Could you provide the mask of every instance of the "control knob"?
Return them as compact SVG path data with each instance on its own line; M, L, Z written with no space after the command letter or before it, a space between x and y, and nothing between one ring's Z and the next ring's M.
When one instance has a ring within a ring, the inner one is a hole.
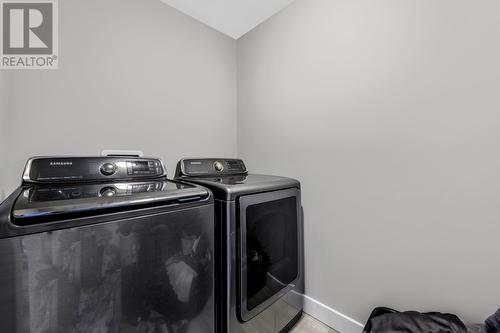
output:
M100 167L100 171L103 175L108 176L110 176L117 172L117 167L115 164L111 163L105 163Z
M107 187L104 187L100 190L99 195L102 197L111 197L115 196L117 192L115 188L110 186L105 186Z
M216 171L222 172L224 169L224 167L222 163L218 161L217 161L214 163L214 167Z

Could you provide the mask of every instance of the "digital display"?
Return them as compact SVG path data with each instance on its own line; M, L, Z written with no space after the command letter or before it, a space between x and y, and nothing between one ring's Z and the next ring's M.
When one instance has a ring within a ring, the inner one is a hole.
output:
M128 174L131 175L150 175L161 174L162 170L160 165L158 162L145 160L147 161L131 161L127 162L127 166Z
M229 170L234 171L242 171L243 173L244 169L241 161L227 161L227 165Z
M147 161L140 161L136 162L133 162L132 165L134 171L149 171L152 166L151 167Z

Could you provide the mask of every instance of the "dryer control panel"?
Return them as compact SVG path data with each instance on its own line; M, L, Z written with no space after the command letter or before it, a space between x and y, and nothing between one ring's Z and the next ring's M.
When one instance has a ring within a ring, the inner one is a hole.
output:
M47 183L76 182L85 182L125 180L163 177L167 175L161 160L152 158L141 158L122 156L111 156L109 157L36 157L29 160L24 170L23 179L24 183Z
M212 158L196 158L192 159L183 159L178 163L176 171L176 177L219 177L237 175L246 175L248 171L243 161L240 159Z

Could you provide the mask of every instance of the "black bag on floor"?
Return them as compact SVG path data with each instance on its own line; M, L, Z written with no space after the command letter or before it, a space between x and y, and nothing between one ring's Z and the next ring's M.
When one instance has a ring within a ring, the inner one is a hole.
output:
M389 308L380 307L374 309L371 314L362 333L467 333L466 325L456 316L457 315L433 312L429 313L421 313L413 311L399 312Z

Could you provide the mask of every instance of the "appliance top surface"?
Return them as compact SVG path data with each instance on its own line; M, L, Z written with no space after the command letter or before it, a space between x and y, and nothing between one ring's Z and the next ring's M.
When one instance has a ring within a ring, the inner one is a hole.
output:
M224 200L234 200L239 196L276 190L295 187L300 189L300 182L294 179L285 177L254 174L249 174L247 175L240 175L220 177L184 177L182 180L204 186L210 189L214 194L215 199Z
M224 158L186 158L180 160L177 165L176 173L176 179L180 179L202 185L210 189L214 194L215 199L233 201L239 196L296 187L294 188L300 188L300 183L294 179L283 177L253 174L249 174L246 166L242 159Z
M168 205L166 204L200 201L209 197L210 193L204 188L190 184L158 178L146 181L95 183L41 184L35 184L22 187L21 191L12 208L12 216L14 220L24 224L33 219L42 218L50 219L63 215L93 213L113 209L128 209L136 207L143 207L149 205Z

